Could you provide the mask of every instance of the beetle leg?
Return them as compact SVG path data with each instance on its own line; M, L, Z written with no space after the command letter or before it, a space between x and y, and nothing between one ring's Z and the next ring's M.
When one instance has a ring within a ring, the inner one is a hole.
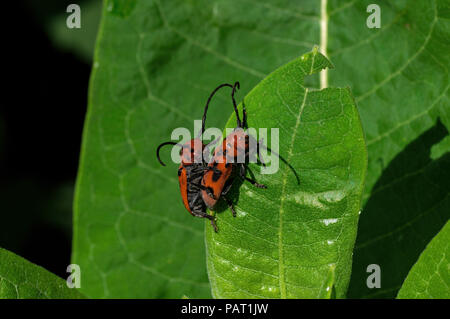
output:
M231 178L229 178L224 186L224 188L222 190L221 195L226 195L229 191L230 190L233 183L233 179Z
M241 164L239 168L239 174L242 179L245 179L246 171L246 166L242 164Z
M225 196L222 196L228 205L231 211L232 211L233 217L236 217L236 212L233 206L232 202L229 198L224 195Z
M267 186L263 184L258 183L254 180L250 178L246 177L244 177L244 179L251 183L253 185L258 188L265 188L263 189L267 188Z
M258 188L267 188L267 186L266 185L257 183L256 181L252 179L245 176L246 170L246 166L241 164L239 173L241 178L248 181L249 182L253 185Z
M214 230L217 234L218 230L217 226L215 222L215 217L208 214L204 214L206 215L204 217L209 219L213 228L214 228Z
M253 185L258 188L265 188L263 189L267 188L267 186L263 184L258 183L254 180L250 178L246 177L244 177L244 179L251 183Z
M211 224L213 227L215 232L218 232L218 230L217 226L215 222L215 217L211 215L210 215L204 211L200 210L199 211L193 210L192 212L194 216L201 218L206 218L210 220Z

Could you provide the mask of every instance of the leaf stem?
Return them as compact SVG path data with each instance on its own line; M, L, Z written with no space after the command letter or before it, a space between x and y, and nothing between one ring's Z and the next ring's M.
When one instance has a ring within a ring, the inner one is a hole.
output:
M327 49L328 29L328 17L329 19L327 12L327 0L321 0L321 6L320 29L320 51L326 58L327 56ZM325 69L320 72L320 87L321 89L329 87L328 86L328 68Z

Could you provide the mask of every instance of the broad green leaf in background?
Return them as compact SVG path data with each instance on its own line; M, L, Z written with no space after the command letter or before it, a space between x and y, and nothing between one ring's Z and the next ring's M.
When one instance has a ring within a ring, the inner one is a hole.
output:
M303 87L303 78L332 65L326 58L315 50L276 70L256 86L243 100L247 110L249 127L262 128L279 128L279 154L286 161L275 174L261 175L257 166L251 166L257 181L266 185L268 189L256 189L246 181L233 195L238 199L236 219L229 211L218 214L217 224L220 230L217 234L208 226L206 235L208 270L214 298L318 298L331 295L333 288L337 298L345 297L351 271L353 245L356 235L367 157L362 128L354 101L348 89L330 88L319 91ZM233 116L226 126L235 128L236 120Z
M450 298L450 222L447 222L443 228L429 244L421 255L419 259L409 273L399 292L397 298L402 299L413 298L436 299L446 299Z
M373 191L364 208L365 219L361 218L360 223L354 258L355 262L353 276L362 280L368 276L366 269L369 264L380 264L382 275L382 284L380 289L371 289L357 285L362 290L366 292L363 296L372 296L377 297L390 296L397 291L412 266L428 243L449 219L450 211L449 195L450 165L450 153L446 154L433 160L431 156L431 148L449 133L439 120L434 126L422 134L391 161L376 184ZM356 289L356 283L350 289Z
M66 281L38 266L4 249L0 248L0 299L4 298L11 299L39 299L43 298L48 299L57 299L62 298L67 299L84 298L84 296L78 292L76 288L68 288Z
M344 35L358 40L346 48L331 44L344 40L330 26L330 57L337 66L345 68L346 72L330 74L331 85L351 85L357 102L365 133L369 155L369 162L364 201L355 249L353 271L348 296L353 298L366 297L395 297L408 272L426 246L450 217L450 150L448 142L450 123L450 102L448 97L450 54L450 13L448 0L427 1L388 1L379 3L381 9L382 23L380 30L364 28L350 28ZM354 5L334 13L329 20L337 25L347 23L349 14L353 25L364 25L367 14L361 15L368 3L364 1L357 1ZM368 275L366 271L368 264L379 264L382 274L382 285L380 289L369 289L365 284ZM439 148L439 155L432 156L432 148Z
M210 296L206 272L202 222L189 216L179 199L175 163L162 169L154 157L157 144L170 139L170 132L177 127L193 128L192 120L201 118L202 108L211 90L221 83L239 80L241 84L240 96L244 96L269 73L319 44L337 68L327 72L330 87L350 87L355 96L368 143L369 162L364 200L349 292L349 297L394 297L405 277L425 246L450 217L449 180L437 179L442 173L450 171L448 163L450 115L448 94L449 34L450 13L448 0L388 1L380 2L382 24L380 29L369 29L366 25L368 0L315 0L293 1L219 0L213 1L105 0L90 88L89 109L85 127L75 203L73 258L84 270L84 293L96 297L179 297L184 294L193 298ZM214 100L208 115L207 126L222 128L230 113L228 96L221 92ZM366 288L366 266L373 263L381 264L384 285L379 291ZM423 135L430 131L434 137L430 139L431 157L424 147L418 147ZM318 74L305 78L305 87L319 88ZM428 186L426 181L438 181L436 186ZM411 150L403 151L415 141Z

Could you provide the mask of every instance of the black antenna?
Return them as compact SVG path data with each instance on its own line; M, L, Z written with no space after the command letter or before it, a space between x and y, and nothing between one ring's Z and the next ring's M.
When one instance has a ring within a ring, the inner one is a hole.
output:
M206 116L209 104L212 98L217 91L223 87L228 87L233 88L233 86L229 84L225 83L220 85L216 88L213 91L210 95L205 106L204 113L202 119L202 129L199 136L203 134L205 130L205 128Z
M156 152L158 161L159 161L162 166L167 166L162 162L161 158L160 160L159 152L161 148L162 147L166 145L179 145L177 146L183 147L184 146L180 144L175 142L169 141L170 142L165 142L159 145Z
M243 110L243 114L242 127L245 128L247 127L248 129L247 120L247 114L244 101L243 99L242 104Z
M236 91L236 86L238 90L239 88L240 90L240 83L237 81L236 81L232 89L232 95L231 93L234 108L235 110L237 121L237 123L238 127L242 127L242 123L240 119L236 103L234 96L234 95Z

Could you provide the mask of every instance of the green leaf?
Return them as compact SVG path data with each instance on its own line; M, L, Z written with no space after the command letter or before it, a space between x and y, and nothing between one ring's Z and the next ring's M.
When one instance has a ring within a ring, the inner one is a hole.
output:
M335 86L350 86L355 97L365 133L369 156L368 171L363 200L363 205L355 248L353 271L348 296L354 298L368 297L385 298L394 298L407 274L427 244L450 217L450 145L444 143L450 127L449 75L448 68L450 64L450 14L448 0L416 1L378 1L381 11L381 29L366 28L367 6L374 1L329 1L329 57L341 72L329 72L329 84ZM365 283L369 274L365 271L370 264L380 264L382 275L382 289L369 289ZM440 156L430 156L431 148L439 149Z
M450 299L450 222L447 222L443 228L428 245L421 255L416 263L410 271L398 294L397 298L402 299L411 299L415 298L426 299Z
M0 248L0 299L39 299L43 298L48 299L56 299L62 298L66 299L85 298L76 288L68 288L66 281L38 266L29 262L21 257L14 254L4 249Z
M436 144L448 135L448 130L438 121L434 126L421 135L392 160L381 176L364 208L360 221L358 237L355 247L354 264L349 296L354 297L390 297L397 292L412 266L430 241L450 218L449 184L450 176L450 152L433 160L431 156L432 145ZM365 284L368 274L366 270L367 266L374 263L381 267L382 279L382 289L369 289Z
M353 245L356 235L367 157L362 128L354 101L348 89L330 88L319 91L305 88L303 78L331 66L330 62L315 50L276 70L256 86L244 99L250 128L279 128L279 154L287 163L281 162L279 169L275 174L259 174L259 167L254 164L249 167L258 182L267 185L267 189L257 189L247 182L236 188L230 197L237 199L236 209L238 217L233 217L229 210L217 215L218 234L209 226L206 235L208 267L213 296L220 298L307 298L330 297L334 287L337 298L345 297L351 271ZM236 121L233 115L226 127L236 127ZM268 147L272 149L277 141L273 141Z

